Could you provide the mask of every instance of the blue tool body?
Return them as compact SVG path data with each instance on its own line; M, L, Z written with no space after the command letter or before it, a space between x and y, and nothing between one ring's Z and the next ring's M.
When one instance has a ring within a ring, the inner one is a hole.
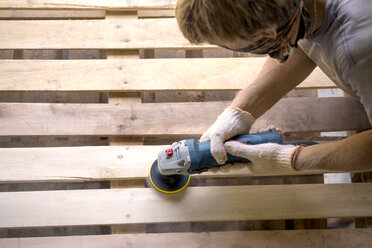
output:
M193 139L188 139L186 142L190 156L191 162L191 167L186 171L190 174L201 173L213 167L220 166L214 158L211 153L210 145L210 141L202 142L198 142ZM280 132L272 131L274 132L268 132L236 136L230 139L245 144L249 144L253 145L265 143L273 143L282 144L282 138ZM249 162L249 160L240 157L236 157L228 154L228 158L226 163L243 162Z

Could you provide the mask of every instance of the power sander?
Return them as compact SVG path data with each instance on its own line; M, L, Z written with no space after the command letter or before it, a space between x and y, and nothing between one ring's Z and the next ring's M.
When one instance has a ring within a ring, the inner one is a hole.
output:
M184 189L189 183L191 174L199 174L208 170L214 167L219 167L223 165L217 163L211 153L210 146L210 141L202 142L197 142L194 138L173 143L170 148L163 150L158 154L158 158L152 165L150 169L149 178L154 187L161 192L166 193L176 193ZM272 131L261 133L236 136L231 139L244 144L254 145L265 143L273 143L282 144L281 132ZM233 156L229 154L226 163L242 162L246 163L251 161L244 158Z

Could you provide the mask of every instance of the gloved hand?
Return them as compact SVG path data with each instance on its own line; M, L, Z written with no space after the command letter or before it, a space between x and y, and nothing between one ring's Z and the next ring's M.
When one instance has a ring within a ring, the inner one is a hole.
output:
M302 146L287 145L283 145L272 143L261 144L255 145L247 145L234 141L229 141L224 144L225 149L228 153L239 157L243 157L251 161L253 163L248 167L253 173L262 174L266 174L276 172L283 172L296 171L292 164L294 156L299 150Z
M219 115L217 119L214 123L200 138L200 142L211 141L211 152L213 156L219 164L223 164L227 161L227 156L223 143L228 139L240 134L247 134L255 120L255 118L249 113L245 111L235 107L231 107L226 108L223 113Z

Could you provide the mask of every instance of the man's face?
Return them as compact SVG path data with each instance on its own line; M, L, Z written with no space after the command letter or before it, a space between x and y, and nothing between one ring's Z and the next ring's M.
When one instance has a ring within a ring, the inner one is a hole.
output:
M287 24L279 28L275 27L259 30L252 35L249 39L244 39L229 41L220 42L219 46L235 51L240 52L249 52L255 54L267 54L271 57L278 60L280 62L285 62L289 55L290 51L290 47L295 44L299 27L301 12L301 8L299 8L296 13Z

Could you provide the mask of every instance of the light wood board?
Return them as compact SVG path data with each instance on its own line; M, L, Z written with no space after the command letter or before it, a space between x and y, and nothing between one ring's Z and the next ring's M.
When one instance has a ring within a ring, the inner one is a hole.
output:
M9 19L14 20L20 19L21 20L27 20L50 19L48 20L55 19L104 19L104 11L97 11L67 10L0 10L0 19L5 19L5 20Z
M0 183L31 182L46 182L50 181L55 182L86 181L123 179L134 181L140 179L142 180L148 177L150 167L157 157L159 152L169 147L167 146L132 146L70 147L46 148L0 148ZM193 177L204 177L208 178L223 177L233 177L260 176L251 172L249 164L247 167L232 171L227 173L219 172L218 173L206 172L201 174L193 175ZM293 175L318 174L315 172L290 172L284 173L273 172L264 175Z
M175 10L173 9L169 10L138 10L138 14L139 18L170 18L175 17Z
M212 90L237 90L247 87L256 77L267 58L222 58L216 59L210 58L196 59L146 59L140 60L134 59L96 60L46 60L0 60L0 76L1 80L0 91L97 91L101 92L132 91ZM336 85L318 68L296 88L298 89L319 88L332 88Z
M88 0L90 1L82 0L18 0L16 1L0 1L0 9L63 9L84 9L107 10L131 10L152 9L156 10L163 9L175 9L176 0L127 0L123 1L109 0Z
M197 136L203 133L215 120L218 115L228 106L229 102L190 102L188 103L172 103L120 104L116 105L98 104L44 104L12 103L0 103L0 136L70 135L111 136L119 135L142 136L172 136L193 135ZM370 124L364 109L357 99L343 98L289 98L280 100L277 104L256 121L251 130L252 132L256 132L258 128L266 127L273 124L282 129L283 133L294 132L331 131L354 130L365 130L371 128Z
M112 92L108 94L108 104L113 104L141 103L142 99L141 97L141 93L134 92L132 93L122 93L124 92L114 93ZM136 225L111 225L111 234L134 233L146 233L146 224L138 224ZM140 59L140 50L107 50L106 53L107 55L107 59ZM105 17L107 20L111 19L137 19L138 15L137 11L105 11ZM130 137L126 138L116 137L111 137L109 140L110 145L143 145L143 137ZM126 188L139 187L143 188L145 185L145 180L134 180L120 181L116 180L110 182L110 188Z
M248 248L254 247L257 248L299 248L354 248L369 247L372 242L372 229L361 229L349 230L335 229L333 230L298 230L276 231L255 231L233 232L184 233L144 234L101 235L58 237L26 238L22 238L0 239L0 246L4 248L47 248L51 247L58 248L79 248L83 247L98 248L115 248L130 247L143 248L156 247L161 248L166 247L189 248L231 248L235 247Z
M362 184L343 184L327 185L321 184L303 185L238 186L216 187L190 187L177 194L167 194L161 193L152 188L144 189L118 189L96 190L53 191L25 192L0 192L0 228L17 227L60 226L118 224L157 223L200 221L264 220L336 217L367 217L372 216L372 184L368 183Z
M167 18L163 19L132 19L96 20L40 20L24 21L0 21L0 49L154 49L156 48L161 49L172 48L177 49L216 48L216 46L210 45L205 45L201 46L191 45L183 36L177 25L175 18ZM152 32L156 29L156 33Z

